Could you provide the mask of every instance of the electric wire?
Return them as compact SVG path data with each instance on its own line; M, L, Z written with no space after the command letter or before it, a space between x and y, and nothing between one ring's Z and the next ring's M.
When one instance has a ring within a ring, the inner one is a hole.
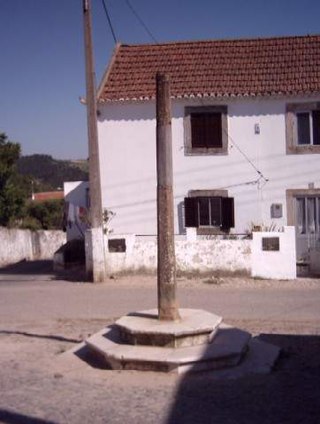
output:
M254 185L259 185L260 182L262 178L260 175L260 177L254 180L244 182L244 183L233 184L226 186L220 187L217 189L215 190L224 190L232 188L245 186Z
M152 33L142 19L137 12L133 7L129 0L125 0L127 5L130 9L136 18L143 27L148 34L155 43L158 44L158 42Z
M109 24L110 28L115 44L117 43L117 38L115 34L114 28L113 28L111 20L107 7L105 0L101 0L102 2L103 7Z
M231 142L232 144L247 161L257 173L260 177L259 179L263 179L266 183L267 182L270 180L263 175L263 174L254 164L248 157L240 148L236 143L232 137L225 131L224 131L227 136Z

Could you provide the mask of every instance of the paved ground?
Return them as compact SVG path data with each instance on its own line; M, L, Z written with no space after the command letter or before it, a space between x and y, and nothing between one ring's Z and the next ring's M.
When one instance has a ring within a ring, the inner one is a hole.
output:
M244 279L210 279L178 280L180 306L200 308L222 315L225 321L251 331L263 339L283 347L283 353L274 371L268 376L251 376L234 380L219 379L214 373L202 373L181 377L153 373L121 372L100 369L98 363L94 368L86 362L63 352L67 351L90 334L100 329L118 317L131 311L152 308L156 305L155 277L126 277L112 280L100 285L73 282L79 274L70 272L62 278L51 273L51 263L24 264L0 270L0 423L148 423L175 424L184 423L245 424L262 423L320 423L320 311L320 280L300 280L289 282L272 282Z

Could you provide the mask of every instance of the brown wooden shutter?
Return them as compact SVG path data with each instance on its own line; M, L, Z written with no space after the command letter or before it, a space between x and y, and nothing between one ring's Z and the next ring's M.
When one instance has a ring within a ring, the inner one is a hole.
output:
M320 110L315 110L312 112L313 128L313 144L316 145L320 145Z
M194 197L188 197L184 199L185 222L185 227L198 227L198 221L199 223L198 214L198 198Z
M221 113L209 113L211 114L206 114L205 122L206 138L206 147L210 148L208 147L218 148L222 147L222 128Z
M221 225L223 229L229 229L233 227L234 227L234 199L232 198L227 197L225 198L221 198L222 202L222 225Z
M205 132L205 128L204 115L202 114L191 114L190 118L191 120L191 133L192 147L206 147Z
M190 115L191 125L191 133L192 147L197 148L222 148L222 116L220 112L205 112L203 113L194 113Z

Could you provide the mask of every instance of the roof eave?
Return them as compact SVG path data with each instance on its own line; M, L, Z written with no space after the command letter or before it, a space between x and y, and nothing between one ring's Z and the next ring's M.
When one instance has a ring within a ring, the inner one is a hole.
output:
M296 97L311 97L320 96L320 90L318 91L303 92L289 93L283 92L261 93L230 93L220 94L210 93L186 94L172 95L171 100L191 99L204 98L208 99L212 98L216 100L250 98L258 99L265 98L273 98ZM138 102L149 101L155 101L155 96L141 96L139 97L125 97L114 99L103 99L99 98L99 104L110 103Z
M116 59L116 57L120 48L122 44L121 43L117 43L114 49L112 54L111 59L102 78L97 91L97 98L99 102L101 101L100 98L103 92L105 86L108 81L109 76L112 68Z

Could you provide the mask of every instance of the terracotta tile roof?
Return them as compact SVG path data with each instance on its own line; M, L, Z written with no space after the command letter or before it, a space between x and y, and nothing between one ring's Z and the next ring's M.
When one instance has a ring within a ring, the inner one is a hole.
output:
M231 96L259 96L305 94L320 92L320 34L311 36L303 36L251 39L202 41L141 45L118 45L101 85L98 95L100 101L129 100L150 99L155 97L155 75L157 71L163 71L169 74L171 81L171 94L173 98L200 96L226 97Z
M53 200L63 199L64 197L64 192L62 191L53 191L49 192L43 192L33 193L32 198L32 200L40 202L42 201Z

